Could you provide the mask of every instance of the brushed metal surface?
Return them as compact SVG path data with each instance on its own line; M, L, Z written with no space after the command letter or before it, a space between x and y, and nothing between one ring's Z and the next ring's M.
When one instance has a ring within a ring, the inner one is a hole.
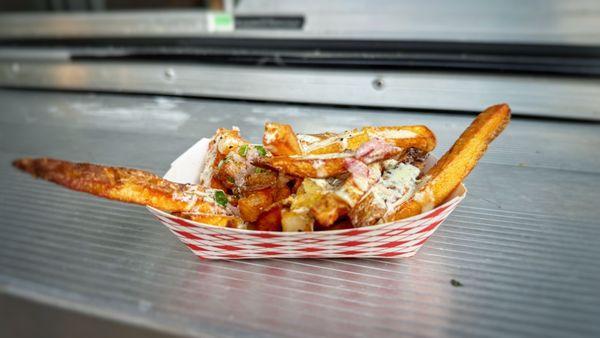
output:
M600 81L594 78L566 77L450 72L420 71L387 71L369 70L341 71L337 70L189 64L118 62L27 61L17 59L12 61L0 60L0 86L61 89L184 95L207 97L379 107L470 111L474 112L491 103L510 102L515 114L576 119L600 120ZM374 81L382 84L375 87Z
M235 14L290 15L304 15L305 24L302 30L248 30L212 33L207 30L206 13L201 11L160 11L159 15L151 11L128 11L124 12L61 14L16 14L12 13L0 15L0 38L131 37L202 37L210 36L280 38L349 39L476 42L578 45L583 46L598 46L600 42L600 6L597 1L589 0L567 1L554 0L504 1L488 1L466 0L454 1L450 4L442 0L419 1L399 0L387 0L374 3L368 0L300 1L263 0L259 1L243 1L235 10Z
M171 160L201 137L210 135L216 127L237 125L251 141L259 141L264 120L291 122L299 132L345 129L362 125L426 123L438 134L440 146L434 153L441 154L469 122L473 116L448 113L378 111L374 109L350 109L160 97L0 90L0 265L0 292L92 316L172 334L229 337L287 337L432 336L441 337L494 336L594 337L600 335L600 297L597 288L600 277L600 213L597 202L600 194L600 136L598 123L516 118L466 181L471 194L414 258L399 260L309 260L199 261L142 207L121 204L62 189L12 170L9 161L20 156L47 156L137 167L160 173L165 171ZM4 329L16 324L1 317L0 324ZM450 279L460 280L462 287L451 286Z

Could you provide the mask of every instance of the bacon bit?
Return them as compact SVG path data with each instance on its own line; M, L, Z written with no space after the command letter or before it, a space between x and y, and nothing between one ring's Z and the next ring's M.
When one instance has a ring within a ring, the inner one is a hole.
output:
M354 177L367 178L369 175L369 169L365 163L361 161L354 158L345 158L344 161L345 166L352 175Z
M386 158L390 153L398 153L401 149L390 144L379 138L374 138L360 146L357 150L355 154L355 158L367 164Z

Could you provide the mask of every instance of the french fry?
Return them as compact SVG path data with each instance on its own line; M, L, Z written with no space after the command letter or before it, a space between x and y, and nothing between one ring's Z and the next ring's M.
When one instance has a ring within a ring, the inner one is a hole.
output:
M265 170L261 168L255 168L250 170L252 171L245 177L245 182L240 188L241 191L254 191L274 187L278 184L277 173L273 171L269 170Z
M266 231L282 231L282 216L281 214L282 210L282 206L276 203L272 206L260 214L256 222L257 230Z
M270 151L274 156L291 155L298 155L302 154L302 148L291 126L287 124L269 123L265 123L265 130L263 136L263 143L266 149Z
M427 172L424 178L417 188L415 195L383 218L384 222L393 221L409 217L430 210L444 202L447 198L471 171L485 152L488 146L505 128L510 120L510 107L506 104L499 104L488 108L477 116L471 124L462 134L446 154Z
M257 220L259 216L262 212L274 203L273 197L274 193L273 189L270 188L251 192L247 196L243 197L238 200L238 207L240 214L241 218L245 221L249 222L253 222Z
M326 178L340 175L341 174L347 172L349 162L357 159L366 164L384 160L401 155L407 151L405 149L391 145L380 139L376 138L362 144L354 153L291 156L280 156L259 158L253 163L258 166L266 166L287 174L300 177L319 178Z
M226 211L214 202L204 198L198 198L199 195L206 195L206 191L199 186L180 184L168 181L148 172L135 169L105 166L87 163L76 163L48 158L24 158L13 161L13 165L19 169L39 178L50 181L70 189L113 200L143 205L148 205L169 212L176 212L191 211L215 214L222 214Z
M328 138L313 142L304 146L304 152L307 154L324 154L339 153L356 150L365 143L375 138L379 138L390 144L404 149L411 148L416 148L428 152L432 151L436 145L436 140L435 135L425 126L418 125L414 126L398 126L376 127L366 127L361 130L356 129L344 132L340 134L336 134Z
M325 178L339 175L346 172L344 160L351 155L341 155L337 157L323 157L319 156L315 157L293 156L279 156L258 158L252 163L260 167L273 169L295 177Z
M248 145L249 143L241 137L238 129L230 129L219 128L209 143L206 160L206 163L200 175L199 184L204 187L209 188L217 188L218 184L215 184L214 175L218 168L219 164L229 153L238 151L239 147L243 145ZM226 185L227 181L220 180L221 185Z

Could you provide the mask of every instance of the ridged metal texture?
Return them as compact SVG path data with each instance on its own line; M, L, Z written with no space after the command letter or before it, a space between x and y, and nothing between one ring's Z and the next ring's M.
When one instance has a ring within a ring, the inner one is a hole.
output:
M496 336L592 337L600 335L600 245L600 178L600 135L597 123L515 118L467 180L469 195L415 257L409 259L200 261L143 208L98 199L36 180L13 169L9 162L18 156L45 156L136 167L162 173L175 157L201 137L210 135L217 127L239 126L250 141L259 141L265 119L291 123L300 133L344 129L364 125L405 124L420 123L429 125L439 136L439 156L473 118L467 115L377 111L138 96L94 95L0 90L0 291L95 316L181 335L326 337L431 336L441 337ZM451 279L462 282L462 287L452 286ZM5 330L14 324L0 321Z

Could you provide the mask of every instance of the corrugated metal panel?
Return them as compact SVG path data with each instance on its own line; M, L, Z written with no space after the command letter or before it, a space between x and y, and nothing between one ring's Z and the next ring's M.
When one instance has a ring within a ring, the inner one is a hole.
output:
M238 125L253 141L258 141L265 119L291 122L300 131L340 129L366 124L428 123L440 138L439 155L471 120L467 115L380 112L202 100L103 95L65 94L2 90L0 96L3 106L0 128L0 290L98 316L187 335L241 336L451 336L597 336L599 332L600 297L597 289L600 273L600 226L597 202L600 192L600 161L596 155L600 144L598 124L516 119L491 149L467 182L470 193L466 200L414 258L399 260L307 260L199 261L142 208L101 200L35 180L12 169L9 162L16 157L45 155L76 160L134 166L162 173L171 161L198 138L211 134L217 126ZM450 279L460 280L464 287L452 287Z

